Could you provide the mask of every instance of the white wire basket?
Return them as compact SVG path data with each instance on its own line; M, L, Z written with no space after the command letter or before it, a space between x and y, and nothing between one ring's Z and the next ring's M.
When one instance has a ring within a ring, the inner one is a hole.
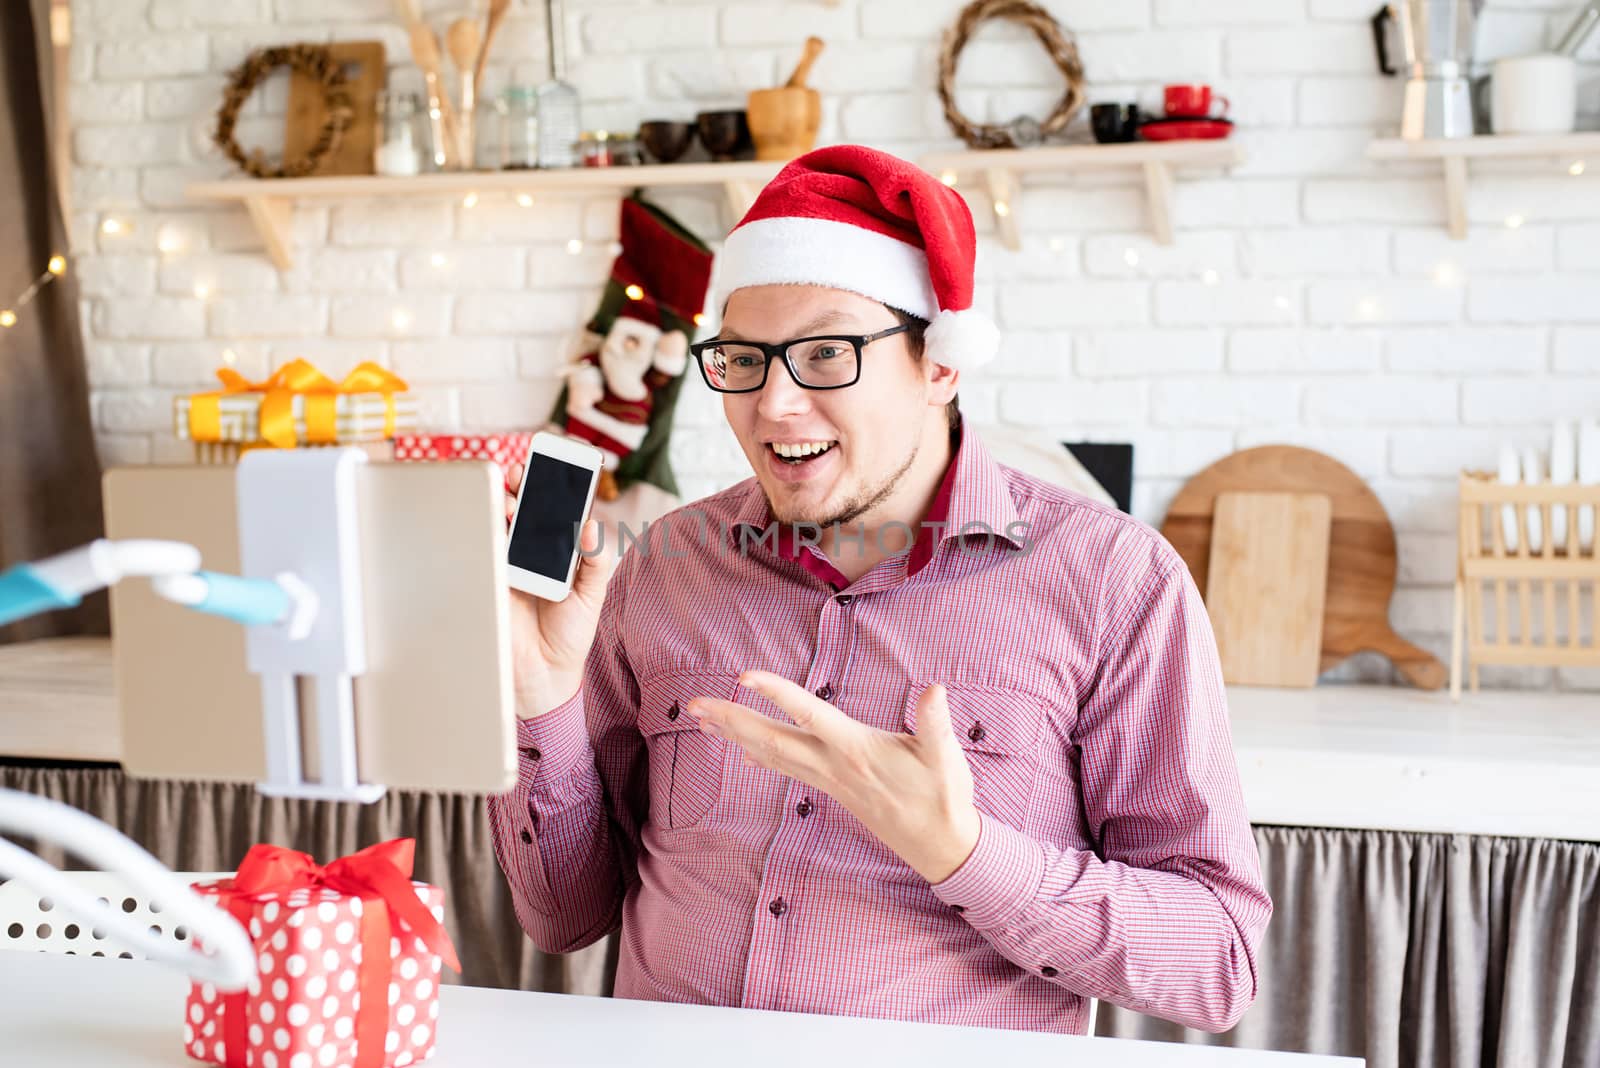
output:
M18 879L0 883L0 950L38 951L62 954L135 959L143 956L90 924L64 914L47 898L42 898ZM130 919L147 927L152 936L188 946L192 934L184 925L173 922L163 910L162 904L129 887L127 880L117 874L87 871L61 873L85 893ZM231 877L233 872L197 873L173 873L187 884Z

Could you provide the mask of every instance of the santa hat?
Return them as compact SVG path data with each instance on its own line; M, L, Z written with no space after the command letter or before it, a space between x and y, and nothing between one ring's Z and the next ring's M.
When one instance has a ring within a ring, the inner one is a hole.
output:
M717 263L719 302L741 287L772 284L810 284L854 292L929 321L924 350L931 360L953 368L971 370L989 362L998 351L999 331L984 313L973 308L975 233L970 209L959 193L915 165L886 153L853 144L818 149L794 159L763 189L746 215L727 237Z

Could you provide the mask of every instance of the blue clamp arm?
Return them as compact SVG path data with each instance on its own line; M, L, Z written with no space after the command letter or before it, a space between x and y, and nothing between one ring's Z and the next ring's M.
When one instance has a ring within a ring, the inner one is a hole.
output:
M82 599L75 594L59 589L41 577L31 565L21 564L0 573L0 625L48 611L78 606Z
M269 579L249 578L223 573L200 571L196 576L205 581L205 594L201 600L190 605L194 609L247 625L269 625L278 623L290 615L293 605L290 595L281 585Z

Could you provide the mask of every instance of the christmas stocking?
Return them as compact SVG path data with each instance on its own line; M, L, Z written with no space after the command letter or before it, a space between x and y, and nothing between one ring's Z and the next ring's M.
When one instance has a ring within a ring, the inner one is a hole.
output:
M614 262L600 305L587 327L583 344L566 371L566 382L552 420L572 436L591 443L606 455L596 496L609 502L636 483L647 483L674 497L678 489L669 463L668 446L675 404L689 360L687 348L709 284L712 256L708 248L662 210L634 196L621 200L621 251Z

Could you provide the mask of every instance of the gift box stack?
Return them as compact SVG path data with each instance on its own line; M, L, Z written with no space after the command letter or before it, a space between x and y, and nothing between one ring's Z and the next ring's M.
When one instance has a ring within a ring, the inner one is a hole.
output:
M421 432L396 434L394 441L394 460L401 461L489 460L496 463L503 469L526 462L534 435L533 431L518 430L512 431L475 433L453 432Z
M332 446L355 446L365 449L375 460L392 457L392 440L398 433L414 429L419 418L416 400L405 395L408 383L372 362L362 363L337 383L305 360L296 360L280 368L263 382L251 382L227 367L217 370L223 388L175 398L174 427L178 439L194 441L198 462L232 462L248 449Z
M183 1036L186 1053L195 1059L238 1068L398 1068L424 1060L433 1053L438 1013L438 986L443 965L461 970L443 923L443 890L410 879L415 842L397 838L320 867L305 854L264 844L253 847L232 879L194 885L197 892L211 896L246 928L257 953L258 971L244 992L223 995L208 983L193 983L186 1005Z

